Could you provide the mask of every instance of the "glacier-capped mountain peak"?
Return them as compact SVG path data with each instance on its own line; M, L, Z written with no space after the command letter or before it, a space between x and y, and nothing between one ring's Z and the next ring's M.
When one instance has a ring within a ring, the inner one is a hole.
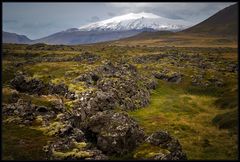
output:
M119 31L132 30L151 29L160 31L163 30L175 31L185 29L185 28L190 26L189 22L182 20L171 19L159 16L155 14L151 13L143 12L139 12L141 13L130 13L104 20L92 23L82 26L78 28L80 31Z

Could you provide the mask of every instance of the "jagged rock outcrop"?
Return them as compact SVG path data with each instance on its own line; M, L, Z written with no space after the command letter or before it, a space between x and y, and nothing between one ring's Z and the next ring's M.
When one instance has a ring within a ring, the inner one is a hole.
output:
M112 109L113 107L117 107L128 110L133 110L145 106L149 103L150 94L150 90L156 87L156 83L153 79L145 84L142 83L144 79L147 80L140 75L137 71L136 67L129 64L122 64L116 63L115 66L112 62L108 62L98 68L94 72L90 72L87 74L83 74L76 78L75 81L81 81L86 82L88 86L94 87L98 89L96 92L92 93L83 94L78 98L82 98L81 104L83 104L85 100L89 102L84 105L90 105L89 110L94 104L100 108L94 108L99 110L100 109L104 110L108 109ZM105 104L105 107L100 105Z

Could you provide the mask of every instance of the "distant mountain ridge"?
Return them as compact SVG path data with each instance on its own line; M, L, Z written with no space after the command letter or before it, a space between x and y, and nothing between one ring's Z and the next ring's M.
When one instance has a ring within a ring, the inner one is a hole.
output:
M81 44L87 44L101 42L115 40L119 39L133 36L142 32L142 31L135 30L123 31L82 31L71 29L72 30L68 30L61 32L59 32L49 36L39 39L33 41L32 43L38 43L57 44L64 44L68 45Z
M24 44L28 44L32 42L33 41L26 36L25 35L21 35L14 33L7 32L3 31L2 34L2 42L5 43L11 43Z

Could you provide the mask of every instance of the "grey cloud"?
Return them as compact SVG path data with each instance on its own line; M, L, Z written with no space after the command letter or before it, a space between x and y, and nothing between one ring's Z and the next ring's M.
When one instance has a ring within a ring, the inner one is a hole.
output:
M21 24L21 26L19 27L26 28L34 28L32 29L37 28L43 28L41 29L55 27L55 25L54 24L49 22L50 23L31 23L30 22L26 23Z
M100 20L101 19L97 16L93 16L92 18L91 16L90 22L95 22Z
M122 11L122 13L135 12L142 12L142 11L154 13L160 16L162 16L168 18L178 19L182 19L193 22L200 21L210 16L216 12L234 3L190 3L184 2L186 3L122 3L118 5L118 3L110 3L109 5L116 8L120 8Z
M18 23L18 21L16 20L3 20L3 23L11 24L12 23Z
M107 15L111 17L117 16L116 15L116 14L112 12L108 12Z

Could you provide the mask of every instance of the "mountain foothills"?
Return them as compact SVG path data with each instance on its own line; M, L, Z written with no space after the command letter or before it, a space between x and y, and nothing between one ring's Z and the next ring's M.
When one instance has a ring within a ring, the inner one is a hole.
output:
M77 28L73 28L36 40L30 40L25 37L7 33L16 42L24 40L24 44L2 43L2 136L3 150L2 155L4 160L188 160L236 160L238 156L238 56L237 39L235 33L238 28L233 14L237 8L233 5L217 13L205 21L190 28L186 28L189 24L182 21L174 21L149 13L130 14L116 17ZM216 29L212 32L212 26Z

